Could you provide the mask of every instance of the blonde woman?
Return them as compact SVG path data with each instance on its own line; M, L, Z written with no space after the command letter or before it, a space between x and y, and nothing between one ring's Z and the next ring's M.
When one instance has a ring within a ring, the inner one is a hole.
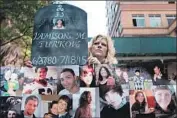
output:
M94 64L117 64L117 61L115 57L115 53L116 53L112 39L110 37L99 34L99 35L96 36L92 38L88 45L88 49L89 53L88 58L88 63L89 65ZM31 67L32 67L32 62L30 61L26 61L25 64L26 66Z
M25 58L22 50L23 49L18 43L14 42L15 43L9 43L5 45L1 46L0 57L1 57L0 61L0 65L3 66L20 66L24 65L23 62Z
M101 35L100 34L94 37L93 38L89 43L88 48L89 51L88 64L105 64L103 63L110 64L117 64L117 61L115 57L115 50L113 42L111 38L107 36Z

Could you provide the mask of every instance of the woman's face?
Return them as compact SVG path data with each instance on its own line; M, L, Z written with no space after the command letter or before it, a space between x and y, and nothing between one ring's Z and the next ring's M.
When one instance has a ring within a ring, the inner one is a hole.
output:
M160 68L156 66L154 68L154 73L157 75L161 74L160 73Z
M112 91L107 92L105 96L105 98L109 105L112 105L114 109L118 109L119 108L122 101L122 97L118 94L120 93L115 92L111 90Z
M127 72L123 72L123 78L126 80L128 80L128 76Z
M56 115L58 114L58 104L53 104L52 109L51 107L51 112Z
M103 77L107 77L108 75L108 74L105 68L103 66L100 71L101 76Z
M58 102L58 113L60 114L61 113L65 113L67 109L67 105L68 105L64 100L60 99Z
M58 23L57 26L62 27L62 25L63 25L61 20L58 20L57 23Z
M121 69L119 68L116 69L116 74L120 77L122 73Z
M88 104L90 104L92 100L91 93L88 93L87 98Z
M14 111L8 111L7 117L10 118L15 118L16 116L16 112Z
M84 67L83 70L81 79L85 82L86 85L90 85L93 79L93 76L91 70L88 69L90 68Z
M101 58L105 58L107 56L108 46L106 39L102 39L102 37L100 37L96 39L93 43L91 48L91 52L93 56L99 58L97 57Z
M85 74L82 78L82 80L86 83L84 84L90 85L93 79L92 72L87 72L87 74Z
M136 100L140 102L141 104L143 102L145 98L143 94L144 93L138 93L137 98L136 96Z
M156 101L161 108L165 110L167 110L167 108L171 101L171 94L169 90L165 90L161 89L163 90L157 90L155 93L155 97Z

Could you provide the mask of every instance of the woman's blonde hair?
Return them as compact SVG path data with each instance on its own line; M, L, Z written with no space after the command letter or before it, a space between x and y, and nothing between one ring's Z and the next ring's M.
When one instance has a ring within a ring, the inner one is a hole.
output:
M11 65L22 66L23 64L23 53L22 49L19 44L15 43L9 43L7 44L3 46L2 46L1 50L2 49L0 53L1 56L0 61L1 61L0 65L3 66Z
M93 56L92 55L91 50L91 48L96 40L99 38L104 39L107 41L107 49L108 47L107 55L105 59L105 63L112 64L117 64L117 61L115 57L115 53L116 53L113 42L111 38L111 37L99 34L99 35L96 36L92 38L88 45L89 57Z

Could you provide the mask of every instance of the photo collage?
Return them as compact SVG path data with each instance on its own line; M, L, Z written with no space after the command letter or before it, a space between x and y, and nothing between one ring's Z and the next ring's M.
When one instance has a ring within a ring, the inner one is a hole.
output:
M145 68L141 67L125 66L105 64L101 64L97 65L85 65L81 66L75 65L70 65L57 67L55 66L31 67L33 68L25 67L21 67L17 68L13 67L1 67L1 90L0 88L1 95L0 99L1 105L0 118L22 118L23 115L33 115L38 118L83 118L108 118L110 115L114 118L118 116L122 118L176 118L176 112L177 103L176 92L176 85L174 80L168 80L163 77L160 66L156 65L152 69L154 73L153 75Z
M5 66L1 67L0 80L1 80L0 87L0 118L111 118L165 118L176 118L177 114L176 110L177 106L176 87L176 69L171 69L168 76L164 68L164 64L160 61L153 62L143 62L136 64L132 63L124 64L119 64L114 56L115 52L111 38L107 38L107 36L98 35L89 42L89 56L86 65L73 65L51 66L33 66L30 61L26 61L25 66L20 67L14 66Z

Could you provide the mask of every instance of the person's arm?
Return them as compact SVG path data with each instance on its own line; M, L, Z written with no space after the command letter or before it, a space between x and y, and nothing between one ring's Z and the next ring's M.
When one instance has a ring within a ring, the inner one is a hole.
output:
M156 82L157 75L155 74L154 73L153 81Z
M22 94L31 94L32 93L31 86L27 84L27 86L26 84L23 88Z
M77 108L74 118L80 118L81 112L80 108Z
M32 62L29 60L28 60L24 62L24 65L31 68L33 67Z
M89 58L88 56L88 60L87 60L89 65L94 64L101 64L101 62L95 57L90 56Z
M146 103L145 108L145 113L149 114L150 113L154 112L154 108L150 108L148 107L148 103Z
M145 113L150 113L150 109L148 108L148 104L146 102L145 109Z

